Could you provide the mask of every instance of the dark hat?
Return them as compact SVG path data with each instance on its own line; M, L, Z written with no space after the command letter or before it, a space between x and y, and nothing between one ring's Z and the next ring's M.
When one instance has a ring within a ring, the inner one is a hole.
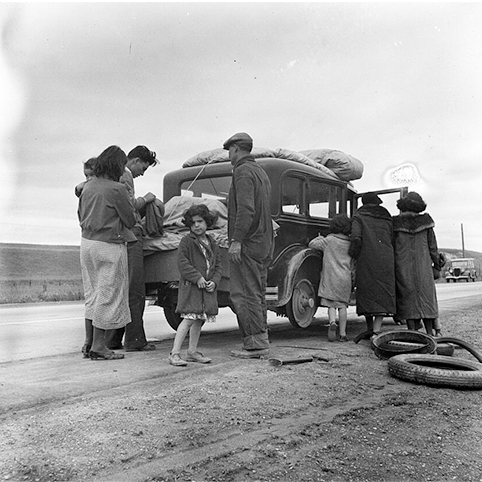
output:
M156 157L156 152L152 151L143 145L139 145L134 148L129 152L127 157L130 159L138 158L152 166L158 164L159 162Z
M376 204L378 205L383 203L383 202L378 195L372 192L368 192L368 193L363 194L361 199L363 204Z
M247 133L241 132L242 133L237 133L230 137L229 139L224 142L223 147L225 150L229 150L230 146L233 144L238 143L250 145L252 149L253 141L253 140Z
M423 198L416 192L414 191L409 191L404 197L407 199L409 199L418 203L423 204L424 202Z
M421 213L426 209L427 205L423 199L418 193L414 191L410 191L402 198L397 201L397 206L401 212L410 212Z

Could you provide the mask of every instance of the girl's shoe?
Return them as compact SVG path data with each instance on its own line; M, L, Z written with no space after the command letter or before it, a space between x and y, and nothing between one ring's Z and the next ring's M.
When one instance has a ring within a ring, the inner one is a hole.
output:
M344 336L339 336L338 341L341 342L348 342L349 340L347 336L346 335Z
M85 344L84 345L81 350L82 353L84 358L90 358L90 354L89 354L91 347L91 345Z
M169 361L171 365L176 366L187 366L187 363L181 358L179 354L175 353L177 354L170 354L168 358Z
M113 352L103 354L92 351L89 352L91 360L112 360L123 359L125 355L121 354L117 354Z
M331 342L335 341L336 337L336 331L337 327L336 323L330 323L328 331L328 340Z
M191 362L196 362L205 364L209 363L213 360L209 358L202 355L202 353L198 352L190 353L192 352L187 352L186 361Z

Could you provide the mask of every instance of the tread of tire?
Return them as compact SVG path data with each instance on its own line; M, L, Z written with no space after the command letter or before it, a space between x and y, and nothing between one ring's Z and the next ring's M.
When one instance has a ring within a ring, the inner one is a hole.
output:
M422 346L421 344L412 342L398 341L394 340L386 343L387 347L391 348L396 349L400 352L399 354L405 353L409 351L414 348ZM454 346L448 343L438 343L438 339L435 354L439 355L450 356L454 355Z
M446 356L426 354L402 354L391 357L388 361L388 368L391 375L397 378L419 384L423 384L431 386L456 388L461 389L482 389L482 364L473 361L458 359Z

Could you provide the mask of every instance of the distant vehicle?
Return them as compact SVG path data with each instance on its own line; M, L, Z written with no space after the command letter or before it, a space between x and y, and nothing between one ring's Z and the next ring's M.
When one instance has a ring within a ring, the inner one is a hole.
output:
M477 277L477 273L475 265L475 258L458 258L451 260L449 268L447 269L445 278L447 283L451 281L456 282L460 280L464 280L467 282L471 281L475 282Z

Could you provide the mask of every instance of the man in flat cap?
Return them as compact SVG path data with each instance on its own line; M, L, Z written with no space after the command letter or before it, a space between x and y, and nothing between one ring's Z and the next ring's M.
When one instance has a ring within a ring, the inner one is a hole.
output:
M232 185L229 194L228 217L228 234L230 241L229 255L230 259L230 295L236 314L243 341L243 349L233 350L230 355L241 358L259 358L269 354L269 343L267 323L267 309L265 297L268 267L270 263L273 243L273 228L270 210L270 182L265 172L256 162L251 153L253 141L247 133L236 133L224 143L223 148L229 151L229 157L233 167Z
M135 208L136 224L132 229L138 241L128 244L129 293L129 305L131 317L131 322L126 327L115 330L108 330L105 337L107 346L111 349L122 349L122 341L125 332L124 345L126 351L146 351L155 350L156 346L147 342L143 322L143 316L145 305L145 287L143 261L143 239L144 233L142 223L142 218L147 204L156 201L156 196L150 192L140 197L135 197L134 178L142 176L150 166L154 166L159 163L154 152L143 145L138 145L128 153L125 171L120 180L127 188L131 200Z
M391 215L382 205L382 201L376 193L370 192L362 195L362 205L355 213L352 219L351 243L349 252L351 256L357 260L356 277L356 311L359 316L365 316L367 327L366 338L380 332L384 316L390 317L394 315L396 311L395 278L394 250L393 245L393 224Z

